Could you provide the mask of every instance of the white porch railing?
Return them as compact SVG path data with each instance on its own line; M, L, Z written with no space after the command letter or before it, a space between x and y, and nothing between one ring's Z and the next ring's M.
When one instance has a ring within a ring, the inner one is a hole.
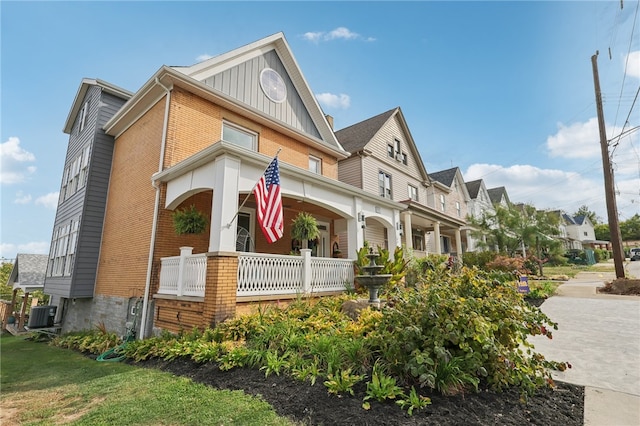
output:
M311 257L310 250L302 250L301 256L295 256L255 253L243 253L238 256L237 285L237 296L262 296L304 293L317 293L337 291L343 291L354 286L354 277L353 260ZM207 259L206 254L191 255L191 247L181 247L181 256L167 257L161 259L159 294L182 296L194 296L205 297Z
M192 255L192 247L181 247L181 256L161 258L160 283L158 293L179 296L195 296L204 297L206 282L206 274L207 258L205 253Z
M248 253L244 253L238 257L238 296L264 296L281 294L310 293L317 293L335 291L344 291L348 287L353 288L354 273L353 268L353 260L311 257L309 249L303 249L300 257L294 256Z

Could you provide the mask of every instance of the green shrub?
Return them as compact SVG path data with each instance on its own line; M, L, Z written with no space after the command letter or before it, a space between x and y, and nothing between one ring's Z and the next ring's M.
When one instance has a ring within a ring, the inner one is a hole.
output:
M462 257L464 265L468 267L476 267L479 269L485 269L487 264L493 261L497 257L498 253L491 251L478 251L474 252L467 252L463 253Z
M524 301L513 282L503 283L489 279L482 273L466 268L458 275L439 276L437 280L427 279L429 284L419 289L397 290L386 306L378 328L368 335L370 346L386 369L408 386L420 385L448 393L458 393L474 389L481 378L496 390L518 384L528 393L545 384L550 375L547 369L559 366L532 352L532 345L526 341L529 335L545 334L551 338L550 330L558 327L537 308L532 307Z
M511 257L498 255L493 261L489 262L485 265L486 270L493 271L512 272L516 272L516 271L522 275L528 275L533 272L525 266L525 259L521 257Z

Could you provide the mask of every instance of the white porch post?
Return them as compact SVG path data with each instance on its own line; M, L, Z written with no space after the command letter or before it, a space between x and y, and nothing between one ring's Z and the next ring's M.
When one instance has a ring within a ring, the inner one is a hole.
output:
M407 249L413 249L412 228L412 223L411 214L410 212L403 214L404 221L404 225L405 245Z
M461 230L458 227L455 231L456 251L459 258L461 259L462 253Z
M476 248L472 238L471 237L471 230L467 229L465 236L466 236L467 248L468 251L475 251Z
M354 196L353 213L351 218L347 219L347 228L349 243L349 251L348 256L353 259L357 258L357 254L360 248L364 247L364 234L362 226L364 226L364 222L359 222L359 215L362 211L362 200Z
M435 250L436 254L442 254L441 245L440 224L437 220L434 224L434 232L435 246Z
M182 296L184 292L184 269L187 257L192 255L193 247L189 247L185 246L186 247L180 247L180 256L178 273L178 277L177 296Z
M213 191L212 204L212 210L209 243L209 252L216 252L220 251L233 252L236 250L236 219L231 220L238 209L238 184L240 169L240 160L226 155L218 157L215 161L215 174L214 178L215 186Z
M300 252L303 259L302 287L303 293L307 294L311 292L311 249L301 249Z

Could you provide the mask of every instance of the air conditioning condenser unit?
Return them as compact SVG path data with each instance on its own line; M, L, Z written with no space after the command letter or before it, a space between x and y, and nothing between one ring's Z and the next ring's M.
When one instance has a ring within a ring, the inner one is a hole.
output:
M27 327L30 328L36 328L53 327L56 313L58 307L54 305L47 305L45 306L36 306L32 307Z

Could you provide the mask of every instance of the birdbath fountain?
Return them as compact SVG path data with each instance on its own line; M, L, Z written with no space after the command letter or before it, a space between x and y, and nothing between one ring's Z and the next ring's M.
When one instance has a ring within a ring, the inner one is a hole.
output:
M393 274L378 274L379 271L385 267L381 265L377 265L375 260L380 256L376 253L374 253L372 247L367 255L369 259L369 265L361 268L366 274L356 275L354 278L355 282L368 288L369 292L369 305L372 306L379 307L380 303L378 295L379 289L390 280Z

